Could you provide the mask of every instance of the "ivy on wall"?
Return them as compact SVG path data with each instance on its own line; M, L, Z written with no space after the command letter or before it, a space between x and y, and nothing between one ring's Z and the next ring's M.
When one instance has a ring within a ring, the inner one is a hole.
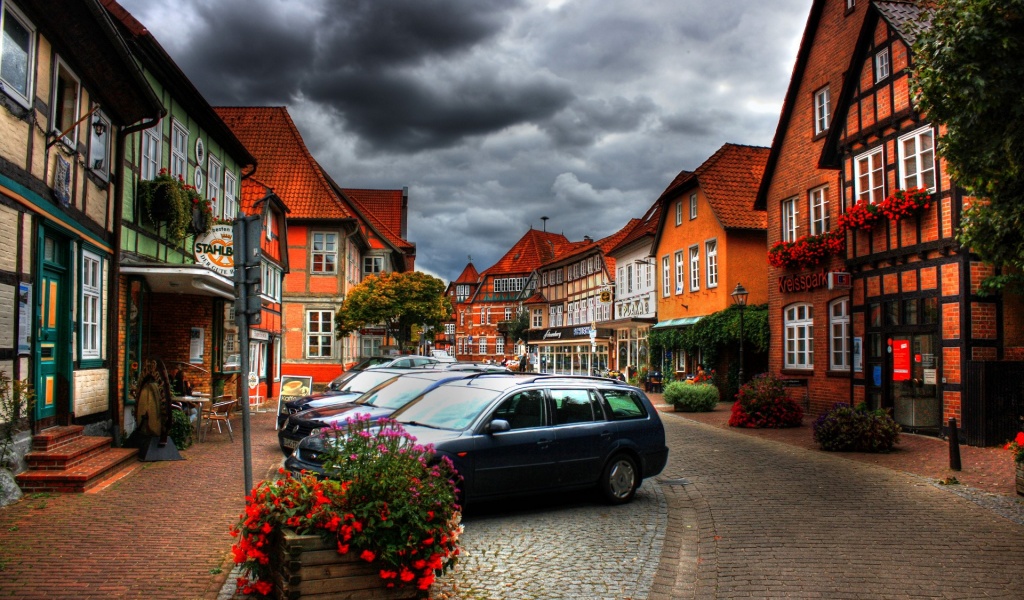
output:
M697 323L689 327L660 330L654 330L650 333L649 342L652 357L664 356L665 351L677 352L681 350L690 353L701 352L706 367L712 369L716 367L720 355L726 347L738 346L740 337L740 309L734 305L726 309L701 318ZM743 337L745 349L757 353L767 353L769 345L770 338L767 304L747 306L744 310L743 319Z

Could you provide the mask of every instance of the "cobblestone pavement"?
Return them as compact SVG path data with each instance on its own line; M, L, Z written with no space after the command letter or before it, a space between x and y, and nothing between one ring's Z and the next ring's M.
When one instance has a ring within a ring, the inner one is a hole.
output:
M671 453L663 478L689 484L664 486L670 516L661 562L649 597L653 600L687 598L1024 598L1024 525L936 485L923 477L826 453L702 424L668 413L664 415Z

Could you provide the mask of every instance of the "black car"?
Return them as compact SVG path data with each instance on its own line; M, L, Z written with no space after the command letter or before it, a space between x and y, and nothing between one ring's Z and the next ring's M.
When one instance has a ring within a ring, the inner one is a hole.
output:
M288 416L312 408L325 407L353 401L362 394L383 382L409 370L406 369L380 368L345 373L335 378L324 391L282 402L278 416L278 429L283 425Z
M472 376L472 372L419 369L388 369L368 369L364 374L387 373L387 377L367 391L343 402L312 408L287 416L278 431L279 444L285 455L289 455L302 439L336 423L358 414L368 414L373 421L388 416L424 392L444 382Z
M448 457L463 478L462 491L464 502L518 495L597 487L611 504L630 502L643 479L659 474L667 462L664 428L652 403L640 389L605 378L558 376L479 374L473 378L450 381L428 391L392 415L420 443L433 445L437 455ZM320 456L325 441L317 435L304 438L284 466L290 470L322 472Z

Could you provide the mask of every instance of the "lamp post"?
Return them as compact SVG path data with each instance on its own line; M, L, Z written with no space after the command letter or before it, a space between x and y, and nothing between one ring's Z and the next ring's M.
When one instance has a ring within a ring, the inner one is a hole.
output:
M743 360L744 356L743 348L744 326L743 316L748 296L747 290L743 287L741 283L737 283L735 288L731 295L733 299L734 304L739 307L740 315L739 359L738 380L739 385L742 386L743 382Z

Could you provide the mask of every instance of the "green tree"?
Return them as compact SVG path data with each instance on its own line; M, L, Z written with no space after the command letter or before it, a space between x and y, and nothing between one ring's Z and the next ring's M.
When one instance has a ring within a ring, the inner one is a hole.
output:
M368 326L383 325L388 335L394 338L400 347L404 348L409 340L413 323L437 330L451 317L452 307L444 292L446 286L441 279L416 271L400 273L384 273L366 278L358 285L351 289L335 318L336 336L342 337L354 331Z
M508 329L508 333L511 343L515 344L521 340L526 340L526 333L530 327L528 310L524 308L520 308L514 317L509 323Z
M1006 270L983 283L986 290L995 291L1011 286L1019 290L1024 282L1021 272L1024 267L1024 100L1024 0L938 0L928 25L920 26L913 48L915 64L913 78L918 108L934 122L944 125L946 129L939 141L938 152L946 159L948 171L957 184L973 196L984 199L966 210L959 236L959 243L977 253L984 261Z

